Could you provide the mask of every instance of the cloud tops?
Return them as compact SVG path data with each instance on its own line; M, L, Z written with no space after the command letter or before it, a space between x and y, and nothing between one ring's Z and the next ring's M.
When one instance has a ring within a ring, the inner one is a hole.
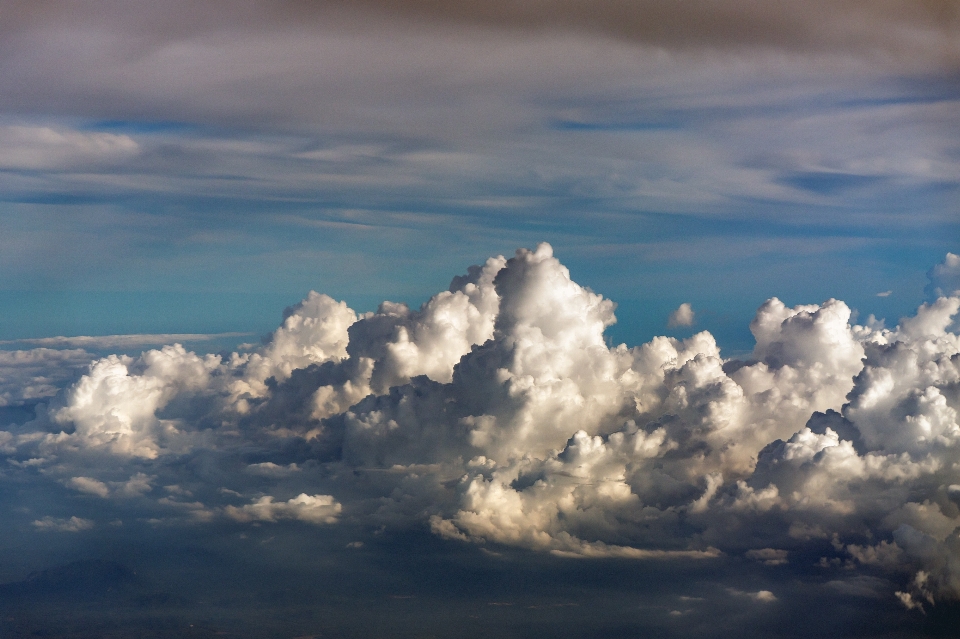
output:
M608 557L662 562L738 556L770 566L788 565L797 557L817 556L824 569L879 570L894 585L884 596L914 609L960 598L960 339L956 332L955 254L930 271L932 299L892 329L873 319L856 325L849 307L840 300L790 307L774 297L760 307L749 327L757 343L748 358L725 359L708 331L683 339L659 337L639 346L608 345L603 331L615 322L615 303L573 281L548 244L471 267L418 309L384 301L375 313L358 314L343 303L316 292L285 312L283 323L263 346L241 352L199 356L177 344L131 356L113 355L96 360L75 382L51 376L36 418L0 431L6 478L47 482L59 490L57 512L37 512L32 526L45 534L91 534L110 523L89 511L65 512L71 503L113 502L113 513L175 526L356 525L385 530L417 530L459 543L521 548L562 557ZM73 356L73 350L55 358L46 347L23 359L32 376ZM691 326L694 310L686 303L671 315L671 326ZM777 602L777 592L742 593L761 603ZM5 398L32 396L5 384Z

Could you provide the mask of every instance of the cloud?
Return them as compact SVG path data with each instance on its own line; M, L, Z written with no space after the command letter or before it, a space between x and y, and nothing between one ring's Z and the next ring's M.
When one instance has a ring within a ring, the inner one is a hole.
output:
M96 357L82 349L66 349L35 348L35 349L10 351L0 350L0 406L13 406L34 400L48 398L73 381Z
M272 462L260 462L262 463L251 464L246 467L245 472L253 475L257 475L267 477L284 477L302 471L295 462L285 466L276 464Z
M140 151L139 146L135 140L128 135L103 132L89 132L44 126L13 126L0 126L0 143L5 150L0 162L0 168L7 170L28 170L59 169L84 165L118 162L128 159Z
M956 295L960 294L960 255L952 253L947 253L944 261L934 266L927 274L929 281L926 292L933 296Z
M107 483L88 477L73 477L65 481L65 485L82 493L94 495L103 498L112 496L127 497L138 497L152 490L152 482L154 478L142 473L138 473L124 481L112 481Z
M94 521L73 516L68 519L62 519L46 516L41 519L33 521L32 524L36 530L43 532L79 532L92 529L94 526Z
M906 5L774 5L744 9L736 3L604 3L601 8L570 2L428 10L416 3L359 10L320 8L336 15L288 14L271 3L252 2L215 12L165 0L152 7L111 2L5 12L11 34L1 60L0 101L14 128L130 138L140 150L117 161L63 163L3 172L0 188L11 200L0 259L21 280L66 291L92 281L105 290L271 290L279 280L298 293L309 288L307 272L340 282L326 293L347 298L360 270L351 267L367 249L393 258L363 262L372 270L429 241L449 265L457 253L501 249L532 228L572 247L571 229L591 228L599 243L618 244L638 240L639 225L676 228L661 213L767 221L772 200L783 218L817 230L817 237L792 242L838 252L838 245L888 242L907 223L953 222L947 188L957 182L955 91L949 73L926 74L954 41L950 20L931 23ZM637 23L656 37L608 37L604 28L578 26L597 13L607 15L611 24ZM757 226L765 262L784 259L773 246L793 231ZM456 14L503 11L541 17L487 21L488 29ZM877 42L860 48L848 34L833 39L856 53L823 46L832 29L867 34ZM901 217L895 195L907 192L928 202L922 213ZM841 219L882 231L828 234ZM785 33L800 29L816 43L779 39L773 26L786 25ZM402 269L381 269L382 291L401 279ZM668 232L687 256L691 254L688 233ZM370 229L395 228L388 243ZM267 227L243 223L255 210ZM858 211L852 219L835 214L850 205ZM900 51L912 48L936 50L935 56ZM610 215L634 222L609 225ZM728 254L743 255L722 240Z
M766 590L762 590L754 592L749 592L731 588L727 591L734 596L745 597L759 603L771 603L777 601L777 597L770 591Z
M341 504L328 495L313 495L302 494L285 502L275 502L271 496L264 496L247 505L240 507L228 506L225 511L227 516L240 522L259 521L274 522L281 519L292 519L317 524L333 524L337 522L342 508Z
M694 323L695 314L690 303L682 303L679 307L670 314L667 324L669 328L682 327L688 327L693 325Z
M151 345L161 345L173 343L184 343L210 341L223 338L244 337L252 333L234 332L210 334L135 334L96 336L60 336L41 338L28 338L0 341L0 345L26 345L56 349L63 349L67 348L100 350L112 348L119 348L123 349Z
M155 413L167 405L178 393L201 389L210 383L211 373L220 363L220 357L215 355L199 356L177 344L148 352L136 359L126 356L111 355L92 364L89 372L67 391L66 404L53 414L54 423L74 425L74 438L86 443L104 446L115 452L149 458L156 457L166 440L175 446L179 434L175 420L158 419Z
M774 566L788 563L788 551L778 549L766 548L762 549L755 549L747 551L744 555L748 558L760 561L766 565Z
M295 496L327 497L325 535L349 528L331 549L370 531L419 531L461 551L571 558L728 566L765 575L798 573L825 555L822 584L881 574L876 595L922 607L957 596L955 428L958 406L951 255L931 271L930 303L892 329L857 325L849 307L892 302L848 297L891 288L910 299L903 280L863 282L862 257L916 261L920 234L955 224L957 13L952 3L864 2L445 2L362 0L358 3L30 2L4 6L0 106L11 118L0 123L6 210L0 258L9 283L63 290L216 290L307 291L315 278L326 287L289 310L268 343L221 357L190 353L195 335L53 338L16 344L18 355L0 355L1 439L4 511L31 533L45 513L173 527L216 538L225 529L296 531L309 504L290 505ZM691 255L707 267L699 285L729 310L739 304L725 286L779 295L755 313L753 353L732 360L708 333L610 345L616 300L620 294L665 319L655 302L673 292L703 313L709 300L675 285ZM470 238L474 255L545 237L554 241L577 281L546 247L477 265L420 307L387 302L369 314L371 296L424 300L410 282L435 278L466 250L450 237ZM804 280L849 301L799 298L796 278ZM776 278L775 261L792 280L776 290L738 276ZM402 267L414 250L429 261L430 275ZM767 586L787 605L789 589L734 580L748 594ZM585 251L620 252L590 273ZM720 227L757 233L746 240L709 237ZM652 265L643 287L627 275L638 262ZM816 237L785 238L798 229L817 229ZM138 351L105 359L86 351ZM570 233L587 229L593 247ZM925 203L907 217L906 201Z
M182 2L165 2L165 10L113 2L98 2L96 14L112 16L98 22L104 30L114 31L125 28L154 45L167 39L187 39L215 27L239 33L268 29L284 31L300 25L334 25L340 29L381 28L388 22L422 26L461 25L528 33L532 31L574 31L667 48L764 47L790 49L830 48L845 51L876 47L891 56L939 49L942 56L955 51L948 38L956 29L956 6L945 0L917 5L901 0L880 2L807 0L799 3L780 1L750 7L731 1L666 5L650 0L635 2L616 0L599 4L581 0L564 0L548 3L529 3L510 0L495 2L469 2L462 0L440 4L416 0L365 0L346 7L315 3L282 3L271 0L260 0L229 11L220 1L199 7ZM36 11L14 2L7 28L19 31L60 24L90 24L91 15L89 8L59 7Z
M910 24L913 28L933 32L946 25L946 32L956 28L956 7L948 2L927 3L921 10L909 2L885 2L878 5L858 0L847 2L825 2L810 0L800 3L774 2L758 7L729 2L668 5L651 1L638 2L616 1L598 4L580 0L568 0L550 3L497 2L491 3L452 2L441 5L420 0L372 0L369 4L403 15L410 14L514 29L543 30L558 29L592 31L629 40L669 47L728 47L747 46L787 48L827 47L841 49L858 48L877 41L877 31L899 40L897 25Z
M87 477L73 477L67 483L68 486L81 492L106 498L109 494L109 489L103 482Z
M2 436L9 468L26 482L33 472L70 489L64 499L89 506L97 496L144 519L178 525L220 521L360 525L392 530L420 529L456 543L520 548L565 557L671 562L719 562L737 556L785 571L811 553L822 557L823 570L880 571L905 606L925 606L960 598L960 481L954 455L960 439L960 336L950 330L960 309L960 297L939 297L888 330L881 322L853 325L851 308L837 299L791 307L774 297L759 306L750 327L757 344L745 359L723 359L712 335L704 331L683 340L661 336L639 346L608 345L604 331L616 321L613 302L575 282L549 245L543 244L473 266L417 309L385 301L374 313L358 314L343 303L316 292L286 311L283 323L266 343L245 353L200 356L174 344L135 357L112 355L93 362L86 374L52 398L48 412ZM770 590L730 592L762 604L779 600ZM69 520L42 519L35 529L69 530ZM830 584L863 576L845 572L827 576ZM153 485L166 486L167 497L153 495Z

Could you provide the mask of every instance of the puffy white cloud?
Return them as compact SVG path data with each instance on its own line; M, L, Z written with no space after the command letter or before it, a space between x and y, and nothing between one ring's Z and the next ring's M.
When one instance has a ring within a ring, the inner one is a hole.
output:
M856 425L868 446L893 451L921 451L939 445L951 446L960 434L957 422L956 384L960 379L960 363L956 357L960 350L960 342L957 335L947 330L960 306L960 298L940 298L936 303L923 305L915 317L903 320L896 331L884 334L879 343L870 345L862 372L857 376L844 415Z
M284 322L273 334L266 348L247 357L244 379L238 383L235 393L262 396L266 390L265 381L272 377L280 381L289 378L292 370L329 361L338 361L345 357L348 340L347 328L356 321L356 314L342 302L338 302L327 296L311 291L308 297L295 306L286 310Z
M87 477L74 477L67 481L66 485L83 493L92 494L101 497L107 497L110 491L106 484L98 480Z
M960 255L948 252L943 262L934 266L927 274L930 281L927 290L928 293L936 296L953 296L960 295Z
M449 290L435 295L418 311L412 312L405 305L384 303L375 315L366 317L351 329L351 338L354 342L349 349L351 357L369 358L376 362L370 376L372 388L379 393L421 374L442 383L451 381L454 367L471 348L492 338L500 300L494 286L494 279L504 266L505 260L500 257L489 259L483 267L473 266L467 275L454 278Z
M650 540L659 545L684 513L707 516L726 476L737 482L737 495L720 501L735 511L766 511L781 503L777 486L752 487L744 483L766 443L779 436L790 437L817 409L840 408L862 365L863 350L848 323L850 310L839 301L788 310L775 299L762 307L754 324L759 362L738 364L728 376L712 336L702 333L684 341L661 338L635 349L605 347L602 330L613 321L611 304L572 282L546 246L534 251L519 251L495 280L502 304L493 340L462 357L450 385L413 385L393 390L390 396L362 402L344 416L344 460L363 466L470 460L450 506L440 505L430 524L438 534L455 538L494 541L563 553L616 553L625 539L644 544L642 530L655 522L659 530ZM708 552L702 545L669 552ZM652 556L647 548L635 548L637 556Z
M292 519L317 524L331 524L336 523L343 507L330 495L308 495L304 493L285 502L275 502L273 497L265 496L241 507L227 506L225 512L227 516L240 522L259 521L274 522L281 519Z
M164 444L176 445L178 433L176 420L159 419L156 414L180 393L196 392L210 384L211 373L220 363L220 356L210 355L202 357L186 351L180 344L146 352L137 359L126 356L111 355L92 364L89 373L68 389L65 398L65 405L54 412L53 419L58 424L73 424L75 431L72 435L51 436L51 443L74 440L82 444L103 446L117 453L149 458L157 457Z
M670 314L667 323L668 327L686 327L694 325L695 314L690 303L682 303L679 307Z
M154 507L198 523L224 517L243 522L294 520L333 525L347 509L353 521L391 527L417 526L454 541L515 546L562 556L710 560L727 554L775 566L830 542L834 561L886 571L896 583L902 604L917 607L960 595L960 465L955 452L960 444L960 340L952 328L960 297L939 297L893 327L851 325L851 309L838 299L790 308L775 298L763 303L750 326L757 344L747 360L726 360L707 331L682 340L660 336L641 346L607 346L603 331L615 322L613 302L575 283L547 244L475 266L417 310L385 301L376 312L359 316L345 305L315 292L290 311L269 342L251 353L201 357L178 346L100 360L53 402L49 419L6 434L1 442L17 473L37 468L74 491L101 497L139 497L123 502L137 508ZM777 597L763 590L733 593L767 604ZM152 485L167 485L169 495L153 502ZM126 470L93 466L107 455ZM280 501L266 493L279 491L300 496ZM194 454L196 467L174 461Z
M500 301L492 282L506 261L502 257L489 259L485 265L472 267L467 275L455 277L449 289L434 296L418 310L413 311L403 304L383 302L377 312L359 317L343 303L313 292L303 302L287 311L284 323L274 334L265 348L246 356L236 356L230 365L244 373L230 388L237 409L245 413L250 407L249 401L269 397L268 382L281 383L289 379L295 370L326 364L343 364L338 367L316 370L325 383L312 380L310 418L317 419L339 413L370 394L379 394L394 386L404 384L420 374L438 381L450 381L454 367L472 347L491 338Z

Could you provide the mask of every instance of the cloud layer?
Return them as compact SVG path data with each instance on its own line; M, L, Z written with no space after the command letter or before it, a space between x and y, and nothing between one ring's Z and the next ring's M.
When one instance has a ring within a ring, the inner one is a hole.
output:
M148 44L167 38L186 39L202 30L280 30L303 24L353 29L382 26L387 21L435 27L445 24L520 31L569 31L589 33L668 48L762 46L792 49L837 49L901 55L922 53L956 61L957 47L951 36L956 34L960 19L955 3L945 0L918 3L896 0L878 2L809 0L801 2L772 1L761 5L745 5L727 0L718 2L663 3L652 1L607 0L600 2L565 0L546 2L521 2L516 0L432 2L420 0L363 0L345 7L332 3L261 0L238 3L213 2L201 6L177 1L165 3L166 10L152 4L101 0L78 7L46 2L37 3L11 2L6 11L5 29L16 32L48 24L87 22L91 16L98 16L97 24L110 31L125 23L138 30Z
M60 487L58 511L35 513L36 531L86 533L106 524L89 511L65 512L69 505L104 499L129 516L172 525L279 525L283 520L332 527L344 523L395 530L417 529L466 544L512 546L560 556L709 561L732 554L773 567L811 560L825 570L879 570L898 586L887 595L911 609L960 598L960 423L960 338L955 331L960 296L937 296L891 330L872 318L864 325L853 324L849 307L838 299L790 308L774 297L760 307L750 327L757 343L749 358L724 359L709 332L682 339L661 336L637 347L607 345L603 331L615 322L615 303L575 283L547 243L471 268L418 309L385 301L375 313L361 314L317 292L285 312L285 319L266 344L250 352L199 356L177 344L131 356L104 356L37 411L37 418L0 432L10 476L34 477ZM949 279L955 255L930 272L938 289ZM761 602L776 602L776 592L746 594ZM48 349L36 349L37 361L51 361Z
M202 294L229 292L277 293L288 300L315 286L363 311L390 294L411 298L460 267L460 255L490 255L547 238L583 280L619 300L623 320L639 298L657 324L683 300L696 300L702 327L712 317L762 302L752 294L803 300L835 295L868 312L903 315L916 300L903 300L904 273L926 268L953 247L958 167L957 24L954 4L933 2L643 2L446 2L375 0L354 3L246 1L192 3L97 0L81 3L5 3L0 70L1 200L0 272L12 291L185 292L202 300L177 300L203 321L172 313L162 321L135 301L95 303L58 321L17 300L5 303L3 338L72 334L265 330L275 319L236 325L238 315ZM426 249L436 257L415 270L404 266ZM878 265L874 281L862 283L864 261ZM893 290L869 307L858 295ZM49 326L37 329L35 316L46 316ZM840 283L828 292L825 273Z

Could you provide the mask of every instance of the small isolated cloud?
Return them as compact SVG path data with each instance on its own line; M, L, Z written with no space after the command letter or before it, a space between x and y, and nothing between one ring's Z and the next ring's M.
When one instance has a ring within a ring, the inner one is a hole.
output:
M887 599L889 596L889 582L883 579L876 577L864 575L856 575L841 579L831 580L824 585L844 595L877 599Z
M94 495L104 498L108 497L110 490L106 484L100 481L87 477L74 477L66 482L67 486L83 493Z
M888 290L886 291L877 293L876 296L879 297L884 298L888 297L892 294L893 290Z
M695 320L695 314L690 303L682 303L678 308L671 313L668 319L668 327L672 328L679 327L688 327L693 325Z
M748 598L760 603L771 603L777 601L777 597L769 590L761 590L753 592L737 590L738 589L728 589L728 592L733 595Z
M296 473L301 470L295 462L285 466L276 464L272 462L262 462L264 463L251 464L246 467L245 472L249 474L265 477L286 477Z
M259 521L266 521L273 522L283 519L298 520L316 524L332 524L337 522L343 506L330 495L308 495L304 493L285 502L274 502L273 496L263 496L252 503L238 508L229 505L225 510L226 515L240 522Z
M787 563L788 551L784 550L769 548L748 550L745 554L747 558L760 561L766 565L782 565Z
M915 599L911 593L900 591L896 591L895 595L902 605L909 610L918 610L922 612L924 609L923 604Z
M41 519L31 522L35 529L42 532L79 532L93 528L94 522L90 520L73 516L68 519L56 518L46 516Z

